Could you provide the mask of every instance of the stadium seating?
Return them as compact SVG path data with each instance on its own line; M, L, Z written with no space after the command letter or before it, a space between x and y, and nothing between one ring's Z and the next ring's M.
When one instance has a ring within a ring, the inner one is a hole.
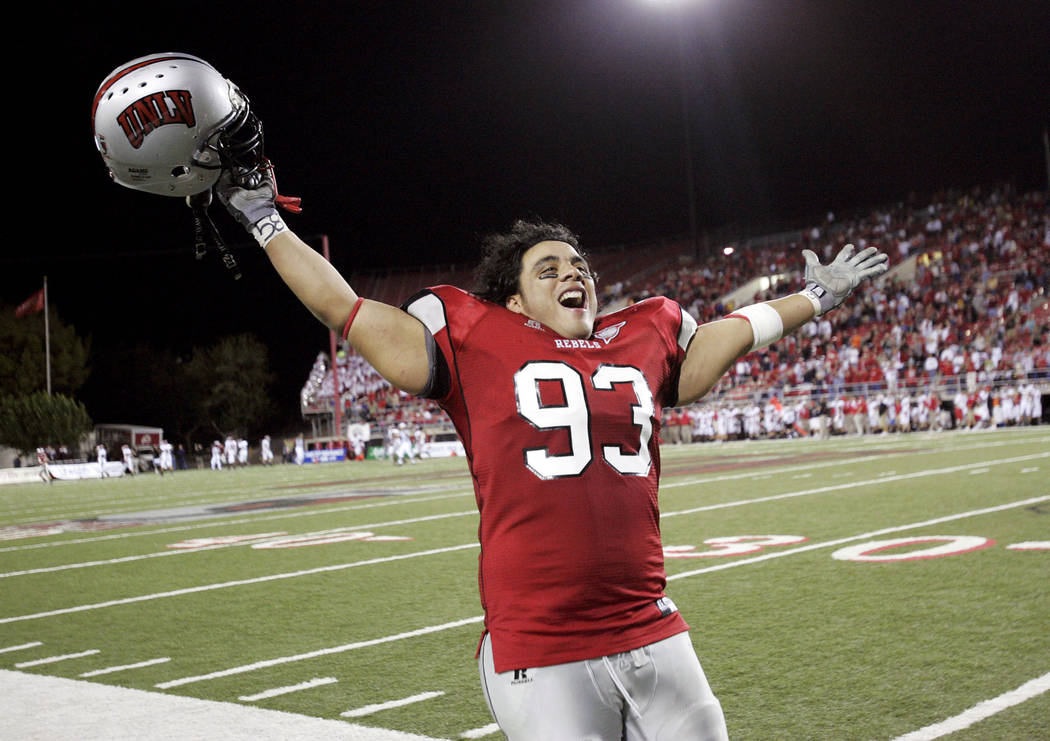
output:
M835 409L846 399L866 399L893 408L894 429L900 401L921 391L934 393L948 409L961 403L954 395L963 391L971 399L984 390L998 407L1000 394L1013 399L1028 383L1050 393L1050 274L1045 257L1050 253L1050 209L1044 193L1016 194L1006 186L943 192L924 203L874 208L855 218L828 218L815 227L787 234L717 246L710 255L698 262L683 240L590 251L592 265L600 275L600 299L606 311L655 295L673 297L701 323L719 318L738 304L765 300L801 287L801 249L809 248L828 260L845 244L875 245L889 254L893 268L882 280L859 291L847 305L773 345L743 358L692 412L693 419L706 404L722 409L777 401ZM302 392L303 414L330 414L338 397L347 418L369 420L377 436L391 422L425 423L431 431L452 432L438 406L393 390L351 347L343 347L336 360L337 389L326 353L319 354ZM361 294L397 305L425 286L445 283L470 288L470 270L452 266L350 276ZM741 296L742 286L755 285L755 294ZM784 280L778 285L767 279L772 275Z

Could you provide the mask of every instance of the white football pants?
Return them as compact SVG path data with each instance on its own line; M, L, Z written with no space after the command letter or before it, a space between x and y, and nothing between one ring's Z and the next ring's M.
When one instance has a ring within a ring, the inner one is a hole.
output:
M728 734L722 710L707 681L687 631L638 649L591 660L495 673L490 634L484 637L479 663L483 691L494 719L510 741L655 741L728 740Z

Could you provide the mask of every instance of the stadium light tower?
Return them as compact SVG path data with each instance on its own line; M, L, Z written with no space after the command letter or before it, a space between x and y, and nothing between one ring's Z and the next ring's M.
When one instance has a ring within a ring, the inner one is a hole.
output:
M681 115L683 130L683 143L686 172L687 206L688 210L690 242L694 256L698 260L701 256L696 205L696 192L692 138L692 131L689 98L690 81L688 65L683 8L697 4L703 0L640 0L649 5L666 8L668 13L673 13L677 45L677 53Z

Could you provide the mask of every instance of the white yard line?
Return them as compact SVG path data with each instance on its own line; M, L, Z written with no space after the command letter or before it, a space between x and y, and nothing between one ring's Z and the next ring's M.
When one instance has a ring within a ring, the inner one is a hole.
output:
M1050 673L1047 673L995 698L981 702L958 715L898 737L895 741L931 741L967 728L1008 708L1033 698L1050 690Z
M33 614L0 618L0 624L12 623L111 607L228 588L255 584L323 573L364 566L386 563L467 549L478 548L477 542L462 545L347 563L331 565L298 571L199 586L114 600L59 609Z
M327 677L325 678L315 678L308 681L294 685L275 688L251 695L241 696L238 699L245 702L253 702L293 693L320 686L323 686L339 682L335 677Z
M0 648L0 653L3 653L28 649L42 645L42 642L38 641L29 643L4 647Z
M48 657L24 662L16 663L15 668L21 669L56 663L72 659L80 658L100 653L99 649L93 649L75 653Z
M413 695L409 697L377 704L370 705L340 713L341 717L353 718L356 717L362 717L386 710L406 706L445 695L444 691L431 691Z
M86 672L79 674L79 677L86 678L135 669L166 663L170 661L170 657L162 657L129 664L117 666L113 666L96 670Z
M484 616L477 616L443 624L364 641L321 649L305 653L266 660L201 675L186 677L161 683L154 685L159 689L166 689L207 680L239 674L279 665L331 655L434 633L482 622Z

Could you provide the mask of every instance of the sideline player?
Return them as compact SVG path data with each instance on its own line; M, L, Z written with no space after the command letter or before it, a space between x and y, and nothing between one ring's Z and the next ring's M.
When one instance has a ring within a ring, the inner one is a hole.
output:
M159 445L160 454L159 459L159 464L156 470L162 475L166 472L173 473L174 469L173 454L173 447L171 443L165 439L162 439Z
M480 511L480 579L486 624L479 652L482 681L494 719L510 739L727 738L725 720L689 639L686 623L666 594L657 498L660 465L657 433L662 408L691 404L706 394L739 357L775 341L842 303L860 282L886 271L886 256L871 247L858 253L848 244L830 265L821 265L813 252L805 251L806 286L803 292L742 308L728 317L700 326L675 301L656 297L599 318L595 280L574 235L561 225L517 222L509 233L487 238L474 293L442 285L419 293L401 309L360 297L325 259L289 230L277 211L271 170L249 190L226 170L215 187L219 199L261 245L280 276L314 315L345 338L394 387L438 402L454 422L468 455Z
M46 450L42 447L38 447L36 450L36 456L38 465L40 468L40 476L43 482L50 484L53 483L53 476L49 469L50 460Z
M270 435L265 435L260 442L260 453L261 463L264 465L272 465L274 456L273 455Z
M122 459L125 471L132 476L136 475L136 468L134 451L129 444L125 443L121 446L122 455Z
M222 470L223 466L223 444L218 440L214 440L211 447L210 470Z
M105 470L108 459L108 452L106 447L103 443L99 443L96 447L97 462L99 467L99 478L109 477Z
M227 435L224 444L224 461L227 467L232 470L236 467L237 443L232 435Z

